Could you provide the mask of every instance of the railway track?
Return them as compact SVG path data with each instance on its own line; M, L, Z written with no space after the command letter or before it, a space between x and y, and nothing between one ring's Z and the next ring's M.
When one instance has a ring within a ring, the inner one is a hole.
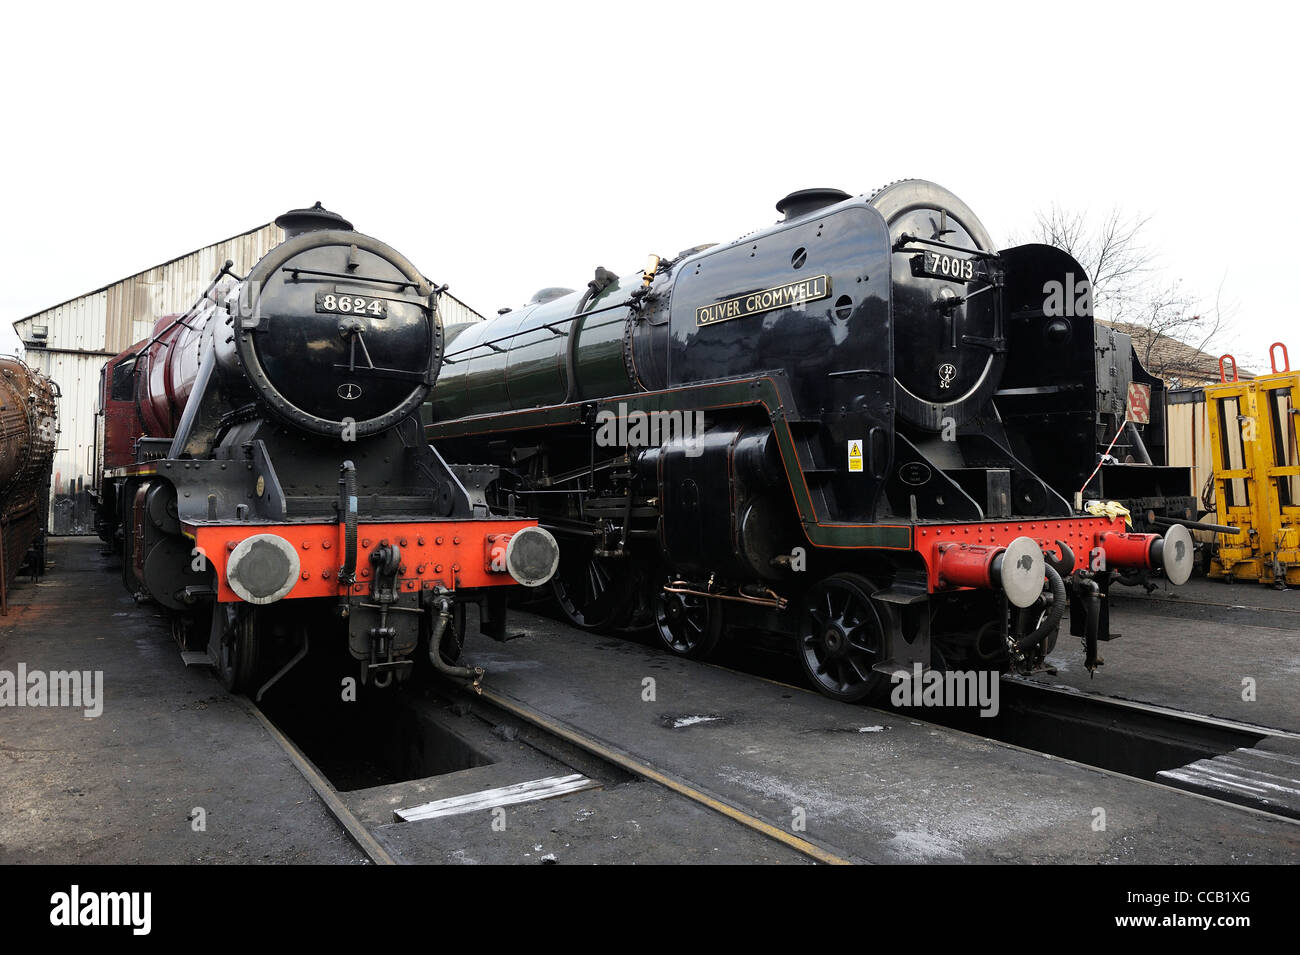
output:
M303 751L255 704L249 698L241 696L241 700L250 714L261 723L274 740L281 746L295 766L317 794L329 811L374 865L393 865L397 862L347 806L334 786Z
M1294 822L1300 820L1300 734L1146 704L1043 686L1022 678L1006 678L1001 682L999 715L986 719L969 710L845 708L886 720L900 718L996 742L1034 754L1140 780L1146 784ZM550 716L505 693L487 687L481 697L463 697L458 705L492 727L512 723L529 728L518 738L568 768L598 780L607 771L647 781L819 864L850 864L863 861L859 853L787 830L758 806L711 789L706 783L666 770L580 726ZM350 808L348 799L286 730L262 709L246 704L282 747L331 812L372 863L384 865L405 862L376 836L377 821L364 819ZM790 690L812 694L803 688L767 679Z
M504 738L520 740L547 758L578 774L592 777L584 788L600 788L599 779L613 776L645 780L815 862L823 864L848 865L860 861L840 855L825 846L783 830L739 806L732 805L697 786L573 727L557 722L504 695L485 689L480 697L452 690L452 710L462 714L473 714L483 725L496 731L513 723L526 725L532 732L507 732ZM376 835L376 821L363 818L349 806L350 793L330 779L340 774L319 767L307 750L316 743L300 746L295 730L282 724L275 714L241 696L243 704L277 742L355 844L376 865L405 864L409 861L399 852L390 851ZM487 811L496 804L491 801L499 788L463 797L477 811ZM425 700L413 697L400 699L400 707L425 714L434 707ZM566 795L566 791L546 792L536 798ZM350 781L354 783L369 770L363 769Z
M1286 818L1300 821L1300 734L1166 707L1045 686L1020 677L1004 677L1001 683L1000 713L990 720L966 713L935 715L932 710L925 713L930 720L950 728L972 732L1011 745Z
M1246 604L1238 604L1215 601L1184 598L1180 593L1176 599L1169 597L1145 597L1139 594L1113 592L1109 596L1112 601L1126 602L1136 606L1147 604L1208 607L1228 611L1248 611L1266 614L1300 615L1300 609L1283 607L1269 607Z

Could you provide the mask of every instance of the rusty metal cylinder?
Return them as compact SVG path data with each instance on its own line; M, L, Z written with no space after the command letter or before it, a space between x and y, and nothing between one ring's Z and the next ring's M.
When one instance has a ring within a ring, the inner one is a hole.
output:
M45 480L51 465L57 432L57 390L50 380L17 359L0 357L0 499L7 508L20 495Z

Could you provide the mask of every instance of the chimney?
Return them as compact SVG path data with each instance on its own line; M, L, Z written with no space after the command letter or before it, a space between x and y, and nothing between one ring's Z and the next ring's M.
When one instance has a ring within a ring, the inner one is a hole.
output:
M353 224L341 216L323 208L318 200L313 207L290 210L274 220L276 225L284 230L286 240L309 232L333 229L353 231Z
M799 218L816 210L851 198L849 194L840 190L831 188L811 188L792 192L777 203L775 208L784 215L783 222Z

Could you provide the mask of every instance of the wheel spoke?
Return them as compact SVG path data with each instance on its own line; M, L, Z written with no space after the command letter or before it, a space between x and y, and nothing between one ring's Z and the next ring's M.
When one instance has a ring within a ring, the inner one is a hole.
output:
M866 641L871 636L868 625L863 622L848 633L848 640L851 647L873 657L879 655L878 649Z
M847 629L855 629L861 626L865 619L864 610L856 601L851 601L846 607L844 617L844 621Z
M848 688L852 684L846 673L849 665L844 657L836 661L836 670L838 689L842 691Z
M850 647L852 651L855 651L856 655L868 658L873 660L879 656L879 652L871 647L858 642L850 641Z
M597 601L603 592L599 575L599 571L597 566L594 561L588 563L587 567L586 582L587 586L585 592L588 599L588 603L593 604Z
M864 682L869 679L871 672L869 667L865 672L853 656L849 656L845 658L847 666L856 674L859 679L858 682Z

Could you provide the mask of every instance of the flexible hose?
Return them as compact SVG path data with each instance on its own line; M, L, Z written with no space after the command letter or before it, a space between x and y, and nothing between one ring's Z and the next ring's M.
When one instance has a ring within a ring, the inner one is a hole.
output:
M1052 566L1046 565L1045 571L1051 594L1052 602L1048 609L1047 616L1033 632L1016 641L1016 651L1022 654L1040 644L1059 624L1067 607L1066 588L1060 575Z
M985 623L976 633L974 647L976 654L980 659L988 661L997 658L1006 648L999 630L999 623L994 620ZM985 647L985 642L990 635L994 638L991 647Z
M445 598L439 601L439 613L433 624L430 637L429 652L430 661L439 672L457 681L469 681L475 690L481 692L479 684L485 672L481 667L462 667L449 664L443 659L440 650L441 641L446 629L452 623L453 613L450 601Z

